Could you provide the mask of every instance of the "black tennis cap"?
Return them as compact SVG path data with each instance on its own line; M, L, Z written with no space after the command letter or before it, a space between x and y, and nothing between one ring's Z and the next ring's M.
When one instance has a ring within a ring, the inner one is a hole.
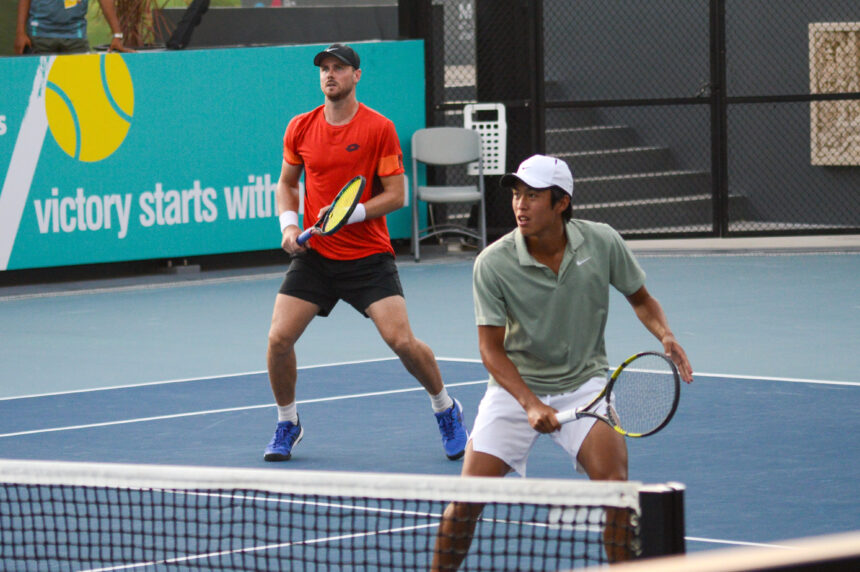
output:
M317 54L314 58L314 65L319 66L322 60L328 56L333 56L356 69L360 69L360 59L357 53L350 47L346 45L336 43L331 45L323 51Z

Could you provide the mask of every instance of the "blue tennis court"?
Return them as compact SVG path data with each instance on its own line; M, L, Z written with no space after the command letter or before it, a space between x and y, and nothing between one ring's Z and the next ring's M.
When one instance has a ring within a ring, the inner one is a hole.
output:
M310 470L457 475L461 464L445 459L426 395L376 336L371 323L341 304L329 319L314 321L297 349L300 361L298 400L305 436L289 463L263 463L261 453L274 428L275 413L263 363L268 318L282 269L264 269L257 272L181 279L67 285L62 289L0 291L0 392L0 458L263 468L273 471ZM860 497L855 493L860 472L859 306L855 300L860 254L727 255L642 256L650 290L660 299L696 370L696 382L683 388L679 411L669 427L654 437L629 442L631 479L646 482L678 481L685 484L687 550L698 551L725 544L779 545L781 540L857 529L860 524ZM448 263L400 264L414 331L435 349L449 391L462 402L470 424L488 376L478 359L471 313L470 261L456 258ZM614 302L606 335L612 362L655 345L619 296ZM529 462L529 477L581 478L548 439L541 439Z

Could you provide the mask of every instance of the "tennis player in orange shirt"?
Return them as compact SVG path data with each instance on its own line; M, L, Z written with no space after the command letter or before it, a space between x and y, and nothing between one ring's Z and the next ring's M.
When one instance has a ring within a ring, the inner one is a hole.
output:
M321 89L325 97L324 105L292 118L285 132L282 169L276 193L284 250L291 255L291 263L276 299L269 334L267 361L270 384L278 407L278 426L264 453L265 461L285 461L291 458L293 447L302 439L303 431L296 408L297 361L294 346L314 316L327 316L339 299L345 301L374 322L379 334L428 393L442 437L444 452L452 460L463 456L468 435L464 426L461 405L446 392L433 351L412 332L384 215L403 206L405 185L402 153L395 128L391 121L356 99L356 87L362 75L359 56L350 46L334 44L314 57L314 65L319 67ZM302 248L296 240L301 231L298 220L300 176L305 173L304 225L309 229L325 211L343 185L357 175L363 175L368 182L360 202L345 227L332 236L313 236Z

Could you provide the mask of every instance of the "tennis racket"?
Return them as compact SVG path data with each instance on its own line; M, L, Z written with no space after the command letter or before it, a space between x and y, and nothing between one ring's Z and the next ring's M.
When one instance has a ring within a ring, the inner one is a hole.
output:
M680 377L676 366L666 355L655 352L643 352L632 356L623 362L612 374L607 384L598 396L584 407L557 413L559 423L566 423L586 416L596 418L607 423L624 436L637 438L652 435L666 426L672 418L678 406L680 395ZM608 405L606 417L593 411L604 400Z
M297 238L297 243L302 246L308 241L314 228L318 228L321 236L331 235L341 229L346 223L360 201L366 182L365 177L359 175L352 179L341 189L328 209L320 220L314 226L303 231Z

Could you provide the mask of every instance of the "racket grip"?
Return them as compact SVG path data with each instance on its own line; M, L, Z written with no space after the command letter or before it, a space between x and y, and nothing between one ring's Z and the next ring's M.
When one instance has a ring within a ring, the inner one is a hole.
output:
M577 409L570 409L563 411L557 412L556 415L557 420L560 424L564 424L572 421L577 419Z
M313 227L312 227L303 231L297 238L297 242L300 246L304 246L304 245L310 238Z

